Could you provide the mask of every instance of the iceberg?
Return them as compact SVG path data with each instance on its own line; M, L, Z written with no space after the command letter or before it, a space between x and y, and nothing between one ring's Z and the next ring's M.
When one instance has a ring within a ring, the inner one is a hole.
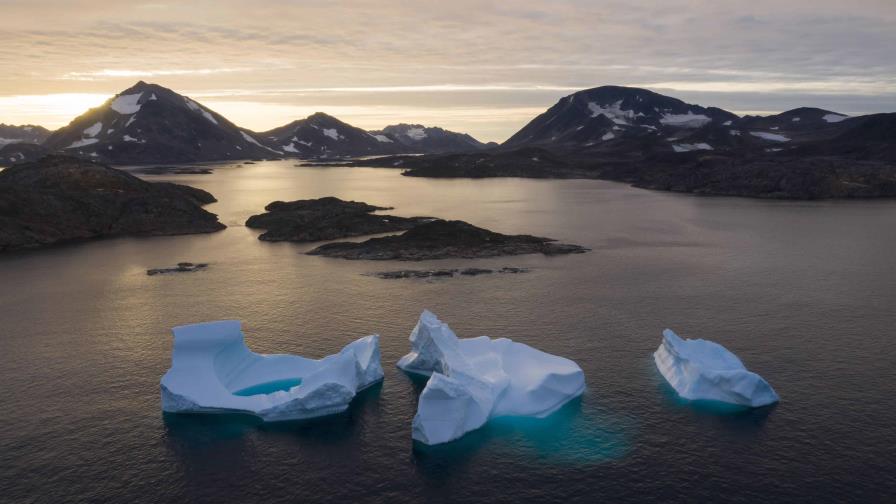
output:
M718 343L701 339L682 339L669 328L663 331L663 341L654 354L654 358L657 368L666 380L682 398L690 400L710 400L750 407L760 407L779 402L779 397L769 384L757 374L747 370L739 358Z
M451 329L431 312L424 310L410 336L412 351L400 359L396 365L404 371L430 377L419 398L418 409L413 421L412 439L431 445L452 441L482 426L488 419L501 416L518 416L545 417L585 391L584 372L571 360L546 353L526 345L503 338L492 339L485 336L460 340Z
M345 346L339 353L317 360L288 354L265 355L252 352L245 344L240 321L226 320L173 327L174 340L171 367L160 380L162 411L177 413L244 413L254 415L266 421L279 421L312 418L344 411L358 392L382 380L383 372L380 361L379 335L372 335L361 338Z

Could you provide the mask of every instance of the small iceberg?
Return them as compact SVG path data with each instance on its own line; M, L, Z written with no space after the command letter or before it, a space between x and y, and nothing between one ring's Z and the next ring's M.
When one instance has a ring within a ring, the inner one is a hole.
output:
M739 358L718 343L701 339L682 339L669 328L663 331L663 341L654 354L655 363L661 374L682 398L690 400L710 400L750 407L759 407L769 405L779 401L779 397L768 383L761 376L747 370Z
M174 341L171 367L161 379L161 398L163 411L177 413L245 413L254 415L266 421L279 421L311 418L345 411L357 393L383 379L378 335L365 336L347 345L337 354L318 360L287 354L264 355L251 352L245 344L240 321L228 320L173 327Z
M431 376L419 398L418 409L413 421L412 438L430 446L458 439L466 433L479 428L490 418L505 416L545 417L583 393L585 387L584 374L579 366L571 360L549 354L505 338L493 339L483 336L477 338L459 339L450 328L432 313L424 310L410 336L412 351L400 359L397 366L406 372Z

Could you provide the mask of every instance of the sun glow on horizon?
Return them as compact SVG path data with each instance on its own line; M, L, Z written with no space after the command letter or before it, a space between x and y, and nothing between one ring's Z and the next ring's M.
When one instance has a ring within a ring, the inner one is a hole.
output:
M108 94L92 93L50 93L52 94L0 96L0 121L15 124L34 124L53 129L67 125L76 117L84 113L91 108L99 106L113 95Z

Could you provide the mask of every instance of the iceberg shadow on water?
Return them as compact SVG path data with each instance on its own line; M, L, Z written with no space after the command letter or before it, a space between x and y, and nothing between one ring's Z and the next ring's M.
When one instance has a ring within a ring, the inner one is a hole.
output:
M413 455L418 470L428 479L437 481L446 480L481 456L489 457L497 456L501 459L537 461L542 464L571 465L593 465L621 460L629 453L631 446L627 433L630 429L621 418L587 403L587 393L569 401L548 416L541 418L517 416L503 416L490 419L479 429L451 442L434 445L429 445L419 441L413 441Z
M695 400L682 398L677 392L665 379L658 369L657 369L652 357L644 359L644 367L651 376L657 391L665 407L674 410L685 413L702 424L721 426L726 430L746 434L752 434L762 430L771 413L780 405L776 403L759 407L753 407L712 400L699 399Z

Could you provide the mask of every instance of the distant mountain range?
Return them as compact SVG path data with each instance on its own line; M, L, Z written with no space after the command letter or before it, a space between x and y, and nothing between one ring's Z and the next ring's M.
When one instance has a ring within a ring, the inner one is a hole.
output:
M113 164L147 164L290 157L305 158L336 158L411 153L430 153L457 150L477 150L488 146L465 134L417 125L389 125L381 131L369 132L350 125L324 113L318 113L269 131L258 133L237 126L224 117L198 102L164 87L141 81L111 98L102 105L89 110L55 132L36 126L0 126L0 166L32 161L53 152Z
M430 177L477 177L594 178L621 181L645 188L706 194L780 198L896 197L896 112L852 117L819 108L799 108L769 116L740 116L718 108L688 104L680 100L643 89L614 86L604 86L567 95L542 114L536 117L498 148L474 152L421 156L391 156L363 162L367 165L404 168L406 175Z
M497 147L496 143L483 143L467 134L453 132L437 127L427 127L417 124L400 124L388 126L379 131L370 132L382 142L396 142L411 152L426 153L462 152L479 150L491 147Z
M369 157L361 162L342 161L346 164L403 168L407 175L437 177L492 177L497 176L598 178L623 181L647 188L690 192L788 198L896 196L896 112L852 117L834 111L803 107L768 116L740 116L720 108L700 106L644 89L615 86L604 86L576 92L559 100L502 144L485 144L468 135L416 124L398 124L367 132L321 112L260 134L240 127L199 103L160 86L140 82L54 132L33 126L0 126L0 165L26 162L54 152L115 164L141 164L291 157L328 161L354 157Z

